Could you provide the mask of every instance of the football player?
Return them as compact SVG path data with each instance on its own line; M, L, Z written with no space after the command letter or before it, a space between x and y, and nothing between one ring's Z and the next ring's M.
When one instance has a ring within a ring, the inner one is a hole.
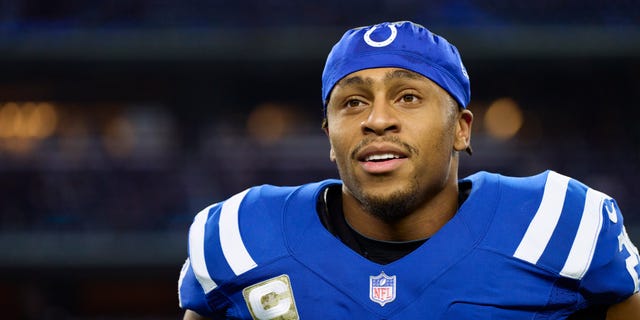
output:
M519 178L484 172L458 179L459 153L469 152L473 114L467 109L470 99L469 77L456 48L445 39L414 23L406 21L380 24L348 30L328 55L322 78L322 96L325 108L324 129L330 142L329 158L336 163L341 180L326 180L295 187L256 186L198 212L189 231L189 255L179 278L179 300L187 319L566 319L574 315L596 319L640 319L639 268L638 252L625 231L621 211L614 199L570 177L551 171Z

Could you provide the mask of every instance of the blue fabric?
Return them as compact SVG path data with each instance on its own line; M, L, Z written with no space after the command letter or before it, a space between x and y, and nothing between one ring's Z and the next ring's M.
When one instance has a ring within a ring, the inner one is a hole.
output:
M360 70L372 68L389 67L402 68L416 72L432 80L450 94L462 108L466 108L470 100L470 86L469 77L457 49L445 39L431 32L423 26L407 21L400 22L386 22L371 26L352 29L346 32L340 40L333 48L328 56L322 76L322 97L325 107L331 92L336 83L347 75Z
M539 259L533 262L520 259L514 254L542 203L550 171L528 178L515 178L482 172L464 179L472 182L471 193L454 217L423 245L405 257L386 265L377 264L359 255L326 230L319 219L316 210L318 196L329 184L341 184L339 180L328 180L296 187L261 186L250 189L237 210L242 244L256 263L255 267L240 274L231 273L228 258L221 253L218 224L218 205L207 220L204 242L207 270L218 287L205 294L190 269L185 275L180 292L183 307L193 307L210 314L223 314L226 318L243 319L262 318L288 311L279 307L291 304L290 312L306 319L563 319L579 309L598 304L610 305L635 293L634 273L640 272L637 262L638 257L631 242L621 244L625 237L622 216L614 201L605 195L601 204L588 214L601 215L601 224L590 239L595 245L593 258L583 278L563 277L561 270L568 259L571 246L583 218L587 192L593 191L576 180L569 179L566 196L556 207L562 209L556 227ZM373 288L381 284L370 279L384 274L394 279L385 283L394 285L391 299L382 304L374 299ZM249 291L255 294L252 301Z

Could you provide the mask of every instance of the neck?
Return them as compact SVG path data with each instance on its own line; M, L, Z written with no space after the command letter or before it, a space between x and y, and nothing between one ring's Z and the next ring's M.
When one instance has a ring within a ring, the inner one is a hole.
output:
M366 211L363 205L349 192L343 189L343 209L346 221L357 231L368 238L386 241L409 241L423 239L431 237L454 216L458 208L458 194L457 175L453 176L439 192L425 198L414 210L402 218L392 221L385 221Z

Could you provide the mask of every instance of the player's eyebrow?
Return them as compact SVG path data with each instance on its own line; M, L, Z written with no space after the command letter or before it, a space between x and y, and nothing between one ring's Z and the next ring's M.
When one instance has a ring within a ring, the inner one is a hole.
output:
M340 80L337 84L337 86L343 87L348 86L360 85L369 84L369 85L373 83L373 80L369 78L363 79L362 77L358 76L353 76L349 77L346 77Z
M399 69L388 72L383 80L386 83L396 79L420 79L422 76L415 72L402 69ZM359 76L352 76L350 77L346 77L340 80L336 85L341 87L361 85L371 85L374 81L370 78L363 78Z
M388 72L385 76L384 82L388 83L389 82L396 79L418 79L422 78L422 76L415 72L402 69L399 69Z

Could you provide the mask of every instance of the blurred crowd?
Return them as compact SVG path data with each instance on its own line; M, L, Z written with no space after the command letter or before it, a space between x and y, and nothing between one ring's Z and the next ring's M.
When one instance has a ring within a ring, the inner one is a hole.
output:
M328 146L318 126L318 113L297 114L286 108L258 108L268 99L251 101L234 106L242 117L194 106L213 103L188 95L208 89L201 83L181 83L197 88L169 95L173 81L159 87L129 80L125 64L118 73L101 72L116 79L106 83L122 83L111 91L99 81L82 74L83 65L74 64L70 57L47 58L43 54L34 80L16 70L1 81L0 92L28 101L0 101L0 230L169 230L186 226L196 211L248 186L261 183L292 184L336 176L334 167L326 158ZM1 49L20 58L12 48L20 48L21 35L33 32L75 33L90 30L93 37L101 37L95 30L114 29L144 35L145 29L238 28L257 30L263 27L304 28L351 26L386 19L408 19L456 28L528 26L607 26L636 28L640 23L640 8L636 1L424 1L392 0L356 1L260 1L240 2L191 0L80 1L0 0ZM578 71L574 78L566 74L563 82L543 77L518 83L508 78L489 78L496 68L518 70L520 61L471 61L467 67L472 71L472 92L499 92L472 106L479 110L477 144L495 152L481 153L467 163L468 172L489 168L509 174L530 174L544 165L603 185L627 203L634 204L634 190L629 190L637 170L632 167L639 154L639 135L626 124L616 127L615 120L626 121L623 113L593 116L600 103L608 103L596 87L555 90L588 74L592 63L588 60L573 65L567 72ZM525 125L509 144L483 136L482 113L491 100L530 89L519 102L524 109ZM112 104L103 104L86 89L87 78L104 87L100 94L118 96L129 87L147 86L145 99L160 101L150 107L122 98ZM47 68L52 68L68 90L63 99L81 102L49 101L48 118L33 111L30 95L55 97L58 83L42 89L42 81L48 77ZM292 81L278 78L284 74L267 62L245 76L270 79L250 86L269 86L259 92L282 92L278 99L285 99L289 93L283 90ZM215 88L216 101L230 106L245 92L242 75L232 80L207 83ZM607 87L609 93L637 95L637 85L628 82L638 63L632 59L629 65L616 65L617 73L599 75L617 78L626 88ZM317 110L316 95L307 95L302 108ZM318 73L310 78L319 79L318 61L308 60L305 71ZM564 104L575 104L562 115L555 115L549 110ZM572 113L585 103L591 117ZM559 139L564 125L575 136ZM583 96L579 99L558 100L561 94ZM568 147L574 151L560 155L553 151ZM621 159L624 148L632 150L630 158ZM628 140L628 147L618 145L618 136ZM48 132L39 136L33 131L44 126ZM499 91L510 83L522 88ZM566 61L559 59L554 68L558 71ZM631 166L624 174L613 167ZM64 62L70 66L68 79L58 74L67 73ZM220 71L226 75L236 72L232 67ZM535 74L536 63L524 71ZM536 92L542 84L553 90ZM306 86L317 91L318 81ZM484 71L484 81L474 76Z
M238 1L234 2L198 0L183 1L171 0L138 0L130 1L100 0L91 2L76 0L56 1L34 0L17 1L3 0L0 4L0 28L17 30L24 28L126 28L191 27L195 28L224 27L244 28L294 26L351 26L375 20L404 18L419 21L429 21L429 25L484 26L503 26L527 24L540 25L636 25L640 20L637 1L632 0L610 1L591 0L587 1L567 0L521 1L491 0L486 1L456 0L418 1L404 0L369 0L343 1L335 0L289 1L276 0L258 1Z

